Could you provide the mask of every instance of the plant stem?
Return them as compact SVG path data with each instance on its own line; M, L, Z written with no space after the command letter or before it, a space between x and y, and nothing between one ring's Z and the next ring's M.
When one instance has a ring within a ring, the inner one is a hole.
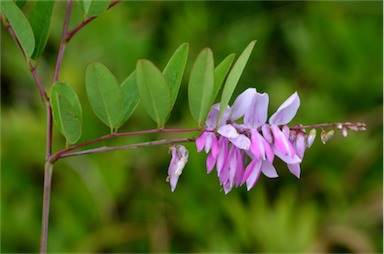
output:
M128 145L110 147L106 146L101 147L82 151L69 153L64 154L60 156L60 158L64 158L69 157L82 155L101 152L118 150L122 150L138 148L145 147L161 145L170 145L178 143L193 142L197 139L195 137L191 137L189 138L183 138L167 140L161 140L146 142Z
M366 127L366 124L364 123L359 123L361 122L353 123L347 122L345 123L329 123L315 124L303 126L298 125L296 126L290 127L290 129L302 130L303 129L313 129L328 127L338 128L340 129L342 127L347 127L351 128L355 127L362 130Z
M67 5L66 12L63 29L62 36L59 47L58 53L55 70L54 74L53 83L55 83L58 79L59 74L62 61L67 41L65 39L68 29L70 15L72 7L72 0L68 0Z
M48 231L49 219L50 201L51 185L53 168L53 164L47 162L45 165L44 183L43 198L42 220L41 236L40 241L40 253L46 253L47 249L47 241Z
M67 42L69 42L76 33L80 30L87 24L96 18L98 16L93 16L88 18L83 21L73 29L67 33L65 39L63 39ZM114 6L120 2L122 1L120 0L115 0L109 5L108 9L112 8Z
M114 133L110 134L91 140L66 148L57 152L50 157L48 161L51 163L53 163L60 158L62 158L64 154L76 149L92 144L105 140L110 139L116 137L132 136L137 135L141 135L155 133L181 133L194 132L199 131L196 129L152 129L148 130L138 131L119 133Z

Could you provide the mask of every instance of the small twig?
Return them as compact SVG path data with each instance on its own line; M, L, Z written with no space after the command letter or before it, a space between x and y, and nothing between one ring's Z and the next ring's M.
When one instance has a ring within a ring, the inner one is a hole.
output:
M59 158L63 158L82 155L94 153L110 151L119 150L133 149L137 148L153 146L162 145L169 145L178 143L193 142L197 139L195 137L191 137L189 138L183 138L168 140L161 140L146 142L128 145L118 146L114 146L110 147L106 146L101 147L77 152L67 153L60 156Z
M57 59L55 69L53 80L53 83L55 83L58 79L59 74L60 70L61 64L63 57L67 41L65 39L68 29L70 15L72 7L72 0L68 0L67 5L66 12L63 29L62 36L59 47Z
M362 130L365 130L366 125L367 124L358 122L356 123L344 122L346 123L327 123L317 124L302 126L299 125L290 127L290 129L302 130L303 129L314 129L327 127L331 127L341 129L342 127L355 128Z
M76 33L80 30L86 25L96 18L98 16L93 16L88 18L83 21L73 29L67 33L65 39L63 40L68 43ZM108 9L112 8L114 6L120 2L122 1L120 0L115 0L109 5Z
M57 159L62 158L63 158L63 154L65 154L76 149L92 144L105 140L117 137L124 137L129 136L142 135L156 133L181 133L194 132L199 131L196 129L152 129L148 130L138 131L119 133L114 133L110 134L91 140L66 148L57 152L50 157L48 161L53 164Z

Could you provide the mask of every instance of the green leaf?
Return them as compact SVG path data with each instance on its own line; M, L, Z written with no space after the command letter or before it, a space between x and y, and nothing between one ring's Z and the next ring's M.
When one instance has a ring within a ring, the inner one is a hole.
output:
M53 113L54 122L58 129L64 136L66 139L68 144L74 144L80 139L82 132L82 110L81 105L76 93L71 86L64 82L59 81L54 84L51 91L51 98L50 100Z
M109 1L103 0L79 0L79 2L84 12L85 16L85 18L89 17L98 16L105 12L108 8L111 2L110 0Z
M157 124L159 129L163 128L166 120L170 112L171 108L171 98L169 89L165 78L159 69L151 62L147 60L139 60L137 63L136 74L138 89L143 105L147 112L150 116Z
M27 19L21 10L17 6L15 2L11 1L1 1L1 10L3 14L7 19L13 30L24 52L29 59L33 53L35 46L35 41L33 32L31 27Z
M16 5L21 9L26 5L27 1L28 0L15 0Z
M247 62L251 54L256 42L256 40L254 40L246 47L237 60L234 65L227 78L224 86L220 103L220 111L219 115L218 122L220 121L221 117L225 110L228 104L237 84L241 76Z
M177 49L169 60L163 72L163 74L167 82L170 91L171 101L171 109L172 109L176 101L181 83L182 78L186 64L188 55L189 46L186 42Z
M214 83L214 65L213 54L211 49L207 48L202 50L195 61L191 71L188 89L188 97L190 110L194 119L198 122L198 127L200 128L203 126L211 105Z
M118 124L117 124L116 128L120 128L129 118L132 114L133 112L136 108L140 100L140 96L138 91L136 77L136 73L134 72L127 78L125 79L121 85L121 87L123 94L124 105L123 110L123 114L122 114Z
M39 0L35 2L34 6L28 17L28 19L33 31L35 39L35 48L31 58L35 60L41 55L46 45L49 33L51 19L54 1Z
M89 102L94 112L100 120L110 127L112 133L114 128L117 128L123 113L123 94L121 88L118 83L115 77L110 71L107 67L100 63L93 63L88 66L86 70L86 90Z
M228 73L235 57L235 55L234 53L229 55L215 68L214 74L215 78L215 82L213 92L212 101L211 103L213 104L216 98Z

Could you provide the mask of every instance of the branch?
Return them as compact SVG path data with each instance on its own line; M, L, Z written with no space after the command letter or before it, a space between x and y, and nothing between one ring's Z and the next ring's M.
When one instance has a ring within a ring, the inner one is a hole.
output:
M77 152L67 153L62 155L57 159L62 158L76 156L94 153L110 151L119 150L133 149L137 148L153 146L162 145L170 145L178 143L193 142L197 139L194 137L190 137L192 138L183 138L168 140L162 140L146 142L128 145L118 146L113 146L111 147L105 146L93 149L86 150Z
M358 122L356 123L344 122L346 123L326 123L309 125L303 126L299 125L291 127L290 128L290 129L297 130L310 129L314 129L328 127L336 128L340 129L344 128L348 128L352 130L364 131L367 124Z
M121 133L114 133L110 134L91 140L72 146L66 148L57 152L51 156L48 160L51 163L53 163L60 158L61 158L65 157L63 155L69 152L82 147L102 141L117 137L133 136L138 135L142 135L156 133L181 133L196 132L199 130L197 129L151 129L149 130L137 131Z
M86 25L96 18L98 16L93 16L88 18L82 22L69 32L67 33L65 38L65 42L69 42L76 33L80 30ZM114 6L120 2L122 1L120 0L115 0L109 5L108 9L112 8Z
M64 19L64 24L63 28L62 37L60 42L58 54L56 64L53 80L53 83L55 83L58 79L59 74L62 60L65 49L66 43L65 37L67 33L68 29L70 15L72 7L72 0L68 0L67 4L65 20Z

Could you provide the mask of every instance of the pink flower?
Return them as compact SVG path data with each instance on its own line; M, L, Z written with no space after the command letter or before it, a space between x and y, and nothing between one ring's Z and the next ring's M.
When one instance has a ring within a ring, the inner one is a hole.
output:
M176 145L178 146L171 146L170 149L172 153L172 157L168 170L168 174L167 181L169 181L171 186L172 193L175 189L180 175L181 175L184 168L188 160L188 151L185 147L181 145Z
M255 185L262 173L269 178L279 177L273 165L275 155L287 163L289 169L295 176L300 177L300 164L307 146L306 141L306 134L300 130L291 130L287 125L294 117L300 105L300 101L296 92L287 99L270 118L268 123L266 123L268 116L268 108L269 98L267 93L260 94L253 88L249 88L239 95L236 99L232 107L227 107L218 126L216 127L220 108L218 104L213 105L207 118L205 130L196 141L197 148L199 152L204 149L208 155L206 163L209 174L216 165L218 177L226 195L232 188L246 184L248 191ZM243 117L243 123L236 122ZM213 133L217 128L217 134Z

